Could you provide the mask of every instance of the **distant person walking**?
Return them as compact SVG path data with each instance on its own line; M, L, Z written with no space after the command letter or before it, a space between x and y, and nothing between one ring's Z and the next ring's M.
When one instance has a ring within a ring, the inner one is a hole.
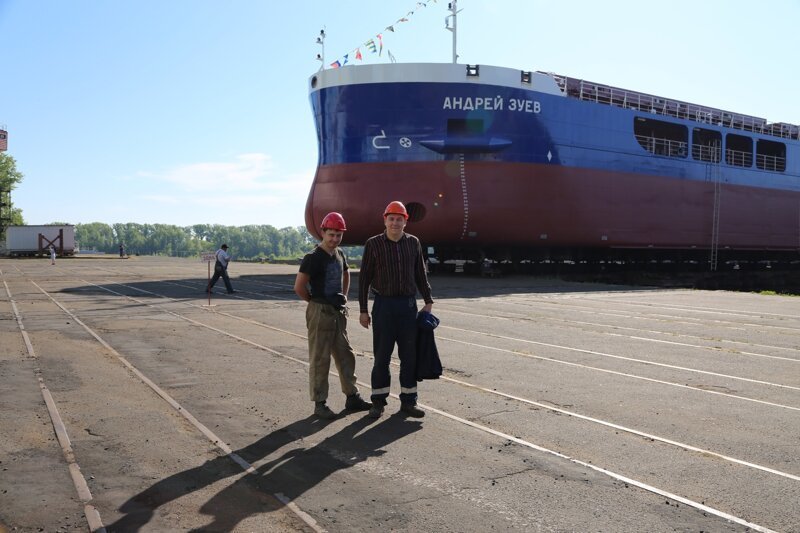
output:
M371 378L372 387L370 417L377 418L382 415L390 390L390 359L396 343L400 365L400 389L401 413L416 418L423 417L425 413L416 406L417 400L416 362L417 308L416 292L420 293L425 303L423 310L430 313L433 305L430 285L428 281L421 244L417 237L403 232L409 216L405 207L400 201L392 201L384 211L385 232L368 239L365 243L359 281L360 324L367 329L372 322L374 363ZM370 292L374 299L371 318L368 310L368 301Z
M216 253L216 259L214 273L207 287L207 292L212 292L212 288L221 276L229 294L236 292L232 287L227 270L232 257L227 252L228 248L228 244L222 244L220 248Z
M310 399L315 402L314 414L324 420L334 419L336 415L326 404L329 388L328 377L332 355L338 372L342 392L346 395L345 409L352 411L367 411L372 405L362 399L356 386L357 378L355 374L355 355L346 332L348 311L346 305L350 282L350 276L346 256L339 246L347 226L341 213L332 212L324 217L321 224L322 240L313 252L305 255L299 268L294 287L295 293L308 304L306 310L306 322L308 331Z
M120 243L119 248L119 254L120 258L124 258L125 256L125 250L124 243Z
M49 252L51 260L51 265L55 265L56 257L56 251L52 243L49 247Z

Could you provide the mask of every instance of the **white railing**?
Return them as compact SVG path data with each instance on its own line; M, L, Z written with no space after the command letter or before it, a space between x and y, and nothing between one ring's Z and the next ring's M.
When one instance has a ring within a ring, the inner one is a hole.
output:
M748 168L752 167L753 157L752 152L735 150L731 149L725 149L725 158L728 165Z
M674 157L681 157L685 158L687 155L687 148L688 144L686 142L673 140L664 138L658 138L639 135L635 136L639 144L649 152L653 154Z
M718 147L693 144L692 147L692 157L694 160L708 162L719 163L721 159L721 149Z
M786 168L786 158L783 157L761 154L756 154L756 166L760 169L771 171L783 172Z
M800 126L786 123L768 123L765 119L685 102L651 95L577 79L569 78L549 73L539 72L552 77L568 96L588 101L688 120L788 139L800 140Z
M676 140L639 135L635 135L637 141L645 150L656 155L686 158L688 143ZM756 153L755 158L757 168L763 170L782 172L786 169L786 157ZM699 161L718 163L721 157L721 149L717 147L692 144L692 159ZM733 166L752 168L753 158L752 152L729 149L725 149L726 163Z

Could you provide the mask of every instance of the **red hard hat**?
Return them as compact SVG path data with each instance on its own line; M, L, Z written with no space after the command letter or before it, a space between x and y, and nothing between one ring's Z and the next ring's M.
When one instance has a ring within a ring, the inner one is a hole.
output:
M405 219L409 218L406 208L402 202L398 201L391 201L387 206L384 212L384 217L390 214L397 214L402 215Z
M340 231L346 231L346 226L345 221L343 217L340 213L336 212L331 212L326 215L323 219L320 226L322 230L330 229Z

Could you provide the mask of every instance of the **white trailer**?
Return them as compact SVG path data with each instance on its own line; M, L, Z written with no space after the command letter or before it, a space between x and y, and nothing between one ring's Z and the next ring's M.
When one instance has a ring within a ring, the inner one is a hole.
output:
M73 225L27 225L25 226L7 226L6 231L6 251L11 256L26 256L42 254L47 254L49 246L53 244L59 256L74 255L75 251L75 234Z

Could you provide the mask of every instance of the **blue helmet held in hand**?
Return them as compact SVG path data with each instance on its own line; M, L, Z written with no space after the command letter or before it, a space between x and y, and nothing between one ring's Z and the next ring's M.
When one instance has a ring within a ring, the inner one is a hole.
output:
M418 327L430 330L434 330L440 324L440 320L435 316L433 314L426 311L420 311L417 316L417 321Z

